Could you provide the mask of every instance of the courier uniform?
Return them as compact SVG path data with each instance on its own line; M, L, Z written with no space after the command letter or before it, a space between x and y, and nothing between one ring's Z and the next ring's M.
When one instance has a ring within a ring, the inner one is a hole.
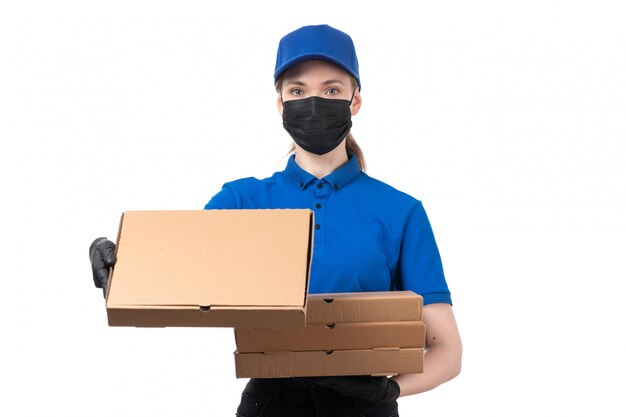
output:
M307 208L314 211L314 242L309 287L309 293L411 290L423 296L424 304L452 302L445 278L439 253L427 215L420 201L362 172L355 156L350 154L346 163L322 179L317 178L300 167L292 154L284 171L277 172L265 179L245 178L225 183L222 189L206 204L205 209L254 209ZM263 415L268 407L283 407L284 413L271 415L325 416L367 415L367 407L378 407L377 415L393 416L397 414L397 403L376 405L343 397L320 386L306 384L305 379L256 379L252 378L244 391L237 415ZM324 414L319 410L334 410Z

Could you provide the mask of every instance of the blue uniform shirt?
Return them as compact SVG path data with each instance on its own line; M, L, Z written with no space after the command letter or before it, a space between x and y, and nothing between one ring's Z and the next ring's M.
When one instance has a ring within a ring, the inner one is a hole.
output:
M452 304L440 257L431 226L421 202L413 197L369 176L360 170L357 159L351 154L348 162L320 180L303 169L295 162L295 155L291 155L285 170L264 179L249 177L225 183L222 189L206 204L205 209L249 209L308 208L314 211L315 224L313 252L308 293L317 293L410 290L423 296L424 304L441 302Z

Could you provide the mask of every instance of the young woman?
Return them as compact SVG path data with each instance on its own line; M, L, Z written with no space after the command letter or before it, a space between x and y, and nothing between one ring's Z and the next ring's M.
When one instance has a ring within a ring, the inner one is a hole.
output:
M236 414L241 417L310 416L347 416L390 417L398 415L397 398L430 390L458 375L461 367L461 342L451 305L451 299L432 230L420 201L366 174L363 153L350 133L351 117L358 114L362 102L358 63L352 39L346 34L327 25L302 27L284 36L279 43L274 79L277 92L277 106L285 128L295 142L285 170L264 179L245 178L227 183L206 205L206 209L311 208L315 213L314 249L309 288L309 293L410 290L422 295L424 302L423 318L427 331L427 347L423 373L398 375L393 378L362 376L264 379L249 379ZM91 244L90 253L96 286L106 288L107 270L115 261L113 243L100 237Z

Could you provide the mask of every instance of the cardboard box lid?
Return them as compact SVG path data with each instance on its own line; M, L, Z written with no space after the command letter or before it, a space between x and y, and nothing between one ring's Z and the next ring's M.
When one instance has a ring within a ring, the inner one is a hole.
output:
M408 321L421 320L421 314L423 306L423 300L422 296L412 291L361 292L312 294L308 294L306 324L325 324L359 322L375 322Z
M312 249L313 211L306 209L259 209L255 210L126 211L122 216L117 245L117 262L111 275L107 297L107 308L124 308L130 306L195 306L207 308L248 308L253 315L255 306L284 308L294 307L305 308Z

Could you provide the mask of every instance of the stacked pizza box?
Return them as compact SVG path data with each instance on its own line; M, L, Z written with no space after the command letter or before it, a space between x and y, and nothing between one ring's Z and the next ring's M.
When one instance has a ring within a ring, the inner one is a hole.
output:
M411 291L391 291L387 292L369 292L322 294L309 294L306 303L306 323L304 327L282 328L235 328L236 349L235 354L236 374L237 378L268 378L345 375L390 375L422 372L425 342L425 327L421 317L423 302L421 296Z

